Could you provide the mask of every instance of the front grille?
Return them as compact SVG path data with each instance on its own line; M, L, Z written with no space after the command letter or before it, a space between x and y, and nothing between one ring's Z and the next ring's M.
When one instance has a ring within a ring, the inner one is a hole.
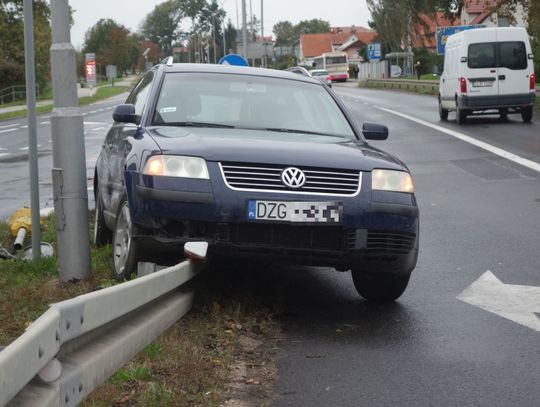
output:
M408 254L413 248L415 243L416 237L415 233L377 231L369 231L367 241L367 251L372 252L392 254Z
M257 164L235 163L219 163L227 186L233 189L251 191L273 191L285 193L316 194L351 196L355 195L359 192L361 181L361 172L353 170L331 169L311 167L296 167L303 171L306 177L306 182L301 188L295 189L290 188L283 184L281 178L281 173L290 166L284 166L268 164Z

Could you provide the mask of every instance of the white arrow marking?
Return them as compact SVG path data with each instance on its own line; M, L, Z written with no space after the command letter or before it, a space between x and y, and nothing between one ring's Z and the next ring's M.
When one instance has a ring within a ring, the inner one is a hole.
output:
M488 270L477 280L456 297L457 299L518 323L534 330L540 331L540 318L534 313L540 313L540 287L516 285L508 285L503 283L492 273Z

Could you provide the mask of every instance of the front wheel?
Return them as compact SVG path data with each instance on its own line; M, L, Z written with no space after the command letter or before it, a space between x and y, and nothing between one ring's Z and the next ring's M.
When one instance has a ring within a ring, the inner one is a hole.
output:
M360 270L352 270L352 277L354 285L358 293L366 300L380 302L390 302L399 298L403 293L407 287L410 277L410 273L405 274L381 273L371 273Z
M132 273L137 273L137 267L140 255L138 252L137 242L133 237L133 227L131 220L130 212L127 200L123 199L120 204L114 229L112 245L113 251L113 259L112 263L113 275L119 282L129 278Z
M522 108L521 112L522 120L526 123L531 122L533 114L533 107L531 106L527 106L529 107Z

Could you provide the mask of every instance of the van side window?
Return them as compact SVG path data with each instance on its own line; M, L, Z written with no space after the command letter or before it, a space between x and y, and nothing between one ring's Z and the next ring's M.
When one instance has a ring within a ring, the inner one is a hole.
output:
M470 44L468 50L468 67L473 69L488 68L496 68L496 60L495 43L477 43L475 44Z
M499 49L499 67L507 68L513 70L521 70L527 68L527 58L525 44L524 42L519 42L502 42L498 43Z

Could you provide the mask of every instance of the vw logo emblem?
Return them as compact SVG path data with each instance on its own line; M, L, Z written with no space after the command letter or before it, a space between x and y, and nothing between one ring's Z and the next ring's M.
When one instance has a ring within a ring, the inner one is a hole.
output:
M284 170L281 175L282 183L291 188L297 189L301 187L305 184L306 180L306 176L299 168L289 167Z

